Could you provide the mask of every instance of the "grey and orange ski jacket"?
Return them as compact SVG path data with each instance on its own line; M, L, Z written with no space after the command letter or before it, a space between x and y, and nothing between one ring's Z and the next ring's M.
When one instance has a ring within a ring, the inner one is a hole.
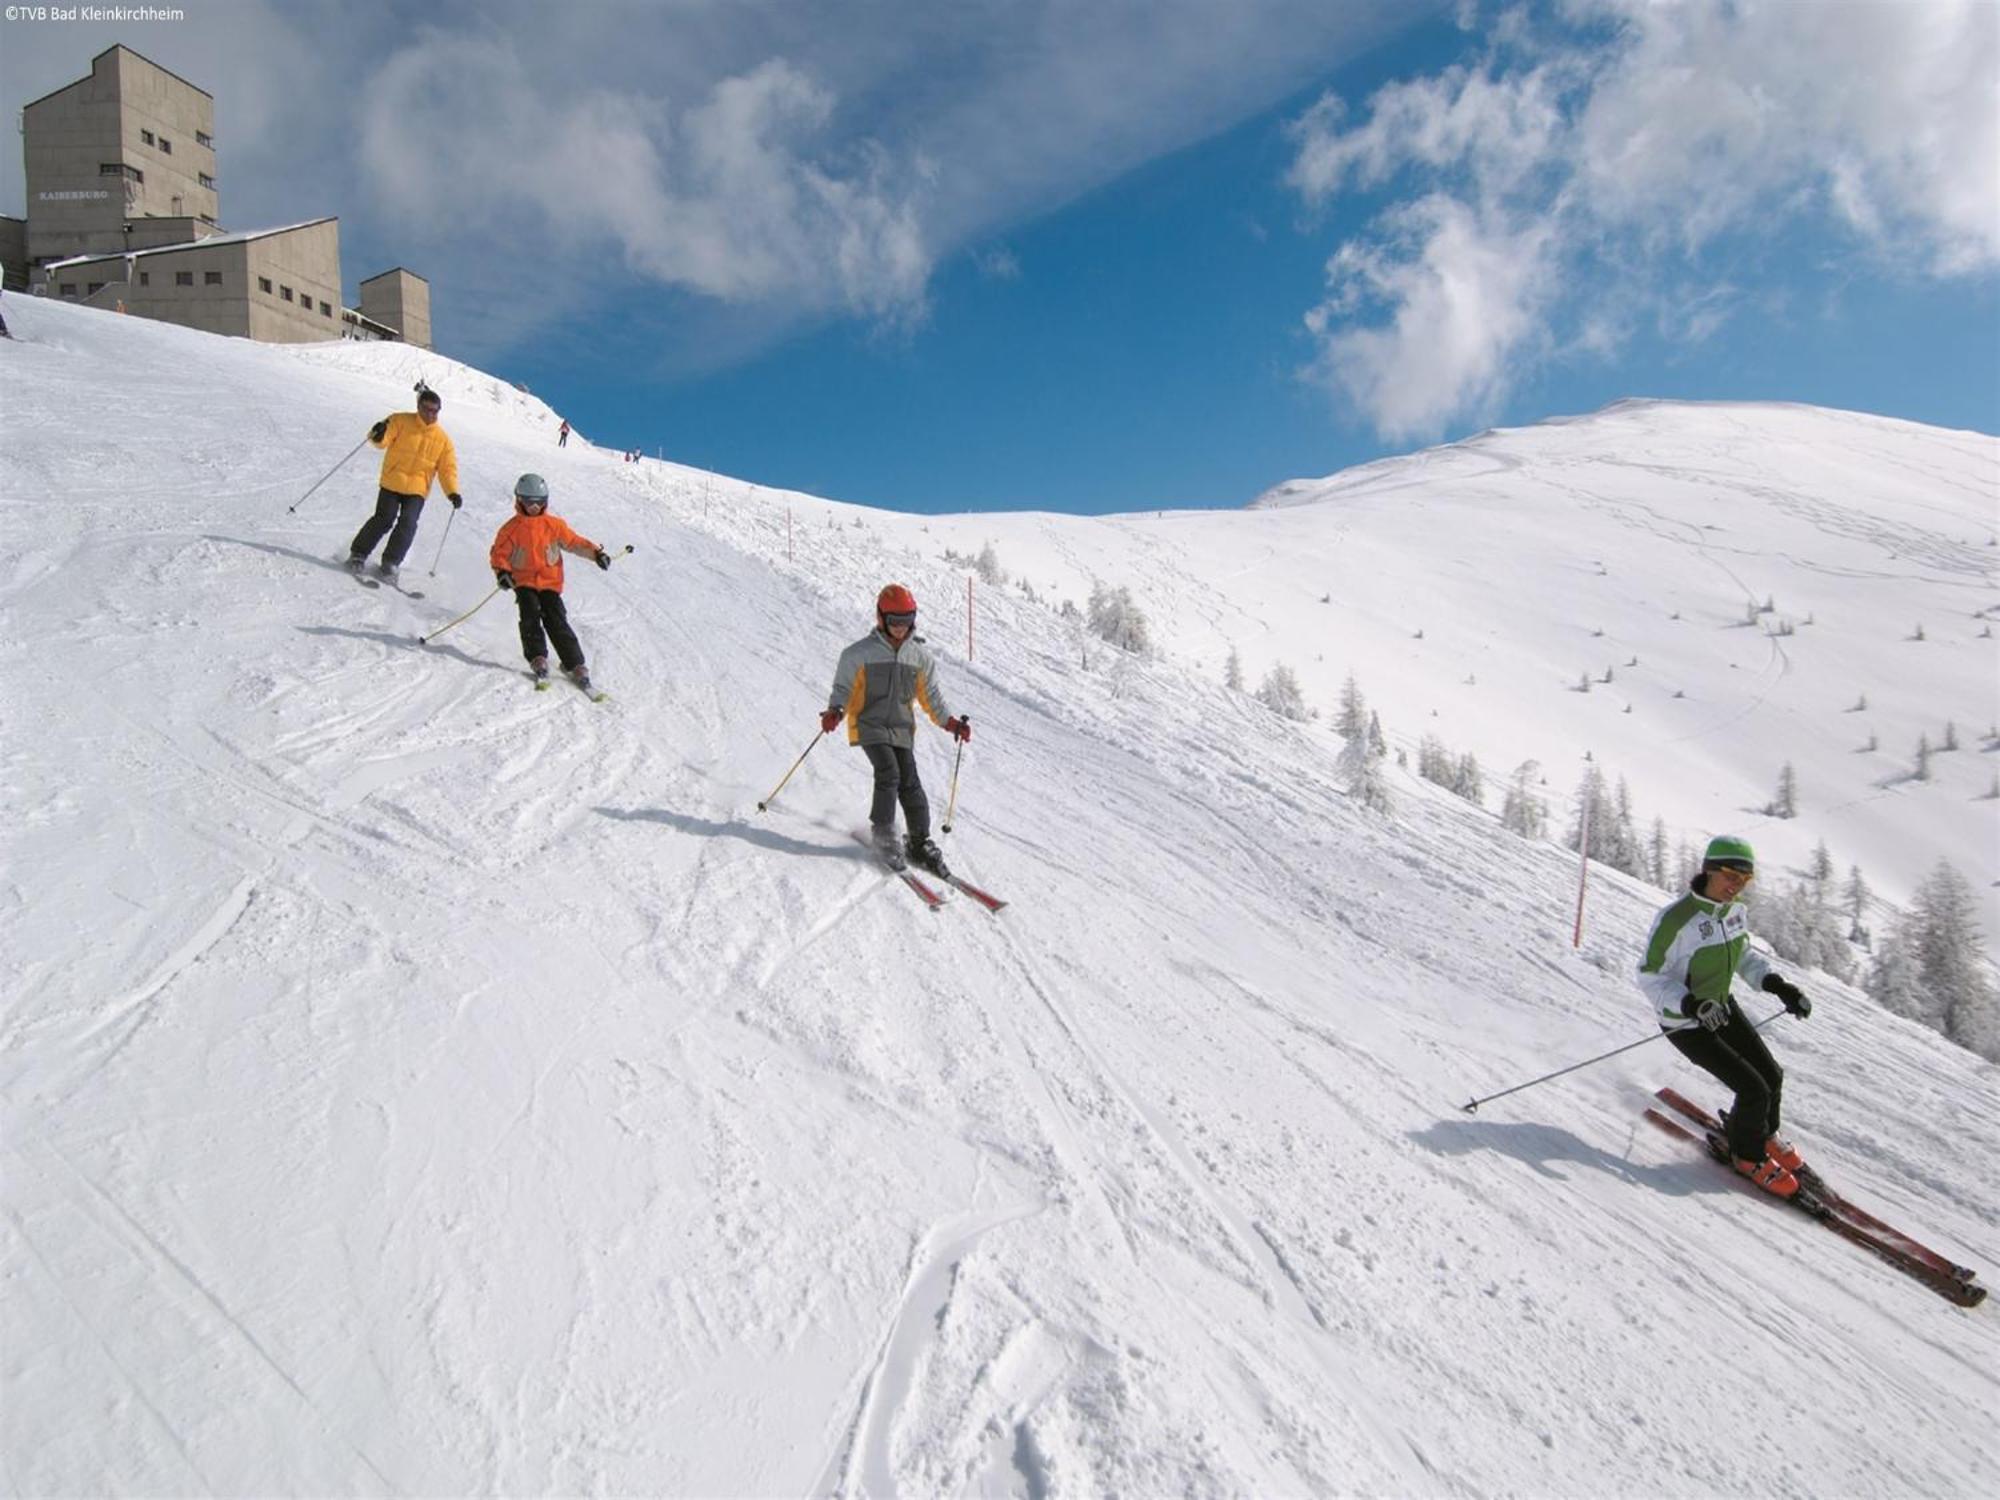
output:
M850 745L880 744L913 749L915 721L912 704L919 704L939 727L951 716L939 686L937 660L923 640L912 632L898 651L879 628L841 651L827 705L845 714Z

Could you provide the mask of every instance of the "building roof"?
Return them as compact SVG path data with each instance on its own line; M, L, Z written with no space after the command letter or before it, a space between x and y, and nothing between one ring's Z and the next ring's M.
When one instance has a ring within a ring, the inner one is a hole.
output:
M201 249L217 248L284 234L326 223L337 222L337 216L325 216L312 220L285 226L227 234L170 245L131 251L122 251L72 257L48 263L44 269L49 271L103 261L122 260Z
M364 279L359 285L366 285L373 281L398 274L403 274L428 285L428 279L420 274L402 267L398 266Z
M97 61L111 53L122 50L212 101L214 95L167 69L133 49L122 44L114 44L92 58L91 72L23 105L22 109L30 108L88 81L95 74Z

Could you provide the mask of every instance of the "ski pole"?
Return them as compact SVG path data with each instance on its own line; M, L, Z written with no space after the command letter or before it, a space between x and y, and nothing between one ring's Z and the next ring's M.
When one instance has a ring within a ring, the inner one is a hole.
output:
M439 636L460 624L481 608L501 591L497 583L492 591L468 611L426 636L417 636L418 644L428 644Z
M757 803L757 812L763 812L776 797L810 752L825 736L828 731L820 731L813 739L767 798Z
M948 835L952 829L959 775L965 745L965 741L962 737L958 742L946 814L941 826L941 834ZM963 715L960 721L969 726L969 715Z
M1476 1114L1480 1105L1530 1088L1589 1066L1656 1040L1672 1031L1683 1031L1699 1026L1699 1022L1691 1021L1681 1026L1664 1029L1596 1056L1530 1080L1488 1096L1472 1099L1461 1107L1464 1113ZM1759 1021L1752 1022L1753 1028L1761 1028L1785 1013L1782 1009Z
M304 502L320 487L351 460L369 440L366 436L352 449L294 503L288 507L288 514L295 513Z
M441 536L440 545L428 576L435 578L438 564L441 560L445 542L448 538L450 528L459 508L453 507Z

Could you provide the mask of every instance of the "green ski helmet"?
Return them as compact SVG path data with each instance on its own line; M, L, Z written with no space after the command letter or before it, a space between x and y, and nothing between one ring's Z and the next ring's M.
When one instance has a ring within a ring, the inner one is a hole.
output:
M1704 868L1715 866L1739 870L1745 873L1754 873L1756 861L1753 848L1747 840L1734 835L1720 835L1711 839L1703 855Z

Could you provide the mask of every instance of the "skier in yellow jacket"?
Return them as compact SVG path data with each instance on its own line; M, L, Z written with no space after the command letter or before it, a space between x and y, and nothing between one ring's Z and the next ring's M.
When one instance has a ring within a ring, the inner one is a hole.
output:
M440 480L454 510L461 506L454 445L438 421L442 399L426 386L420 389L416 412L392 414L370 428L369 440L385 450L376 510L352 539L347 566L359 576L374 545L388 534L378 572L385 581L395 585L401 563L413 543L425 501L434 478Z

